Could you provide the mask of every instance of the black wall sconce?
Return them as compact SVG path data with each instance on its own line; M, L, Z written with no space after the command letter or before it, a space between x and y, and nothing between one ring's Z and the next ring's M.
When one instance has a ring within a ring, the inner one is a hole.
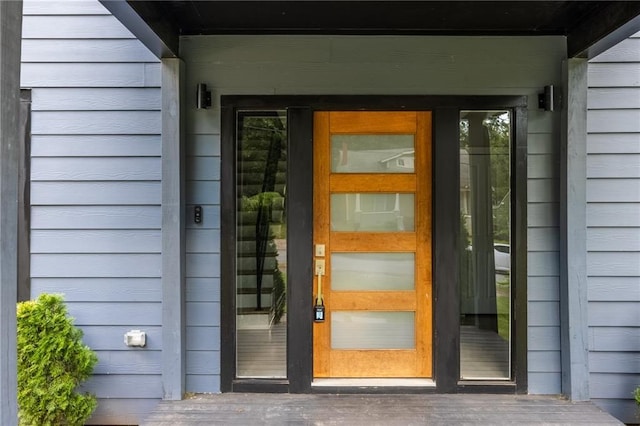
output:
M206 109L212 106L212 102L211 91L207 91L207 85L203 83L199 83L197 86L196 105L197 109Z
M544 109L546 111L554 111L555 107L559 107L559 99L556 97L554 85L549 85L544 87L544 92L538 95L538 105L540 109Z

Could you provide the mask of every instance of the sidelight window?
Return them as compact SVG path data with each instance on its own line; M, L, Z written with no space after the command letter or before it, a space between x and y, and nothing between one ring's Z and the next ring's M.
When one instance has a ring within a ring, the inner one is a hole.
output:
M285 211L286 193L287 143L286 113L282 111L258 112L238 112L237 124L236 191L237 201L236 246L236 376L247 378L285 378L287 369L286 360L287 322L286 245L287 227Z
M511 380L511 307L512 293L511 289L510 232L511 180L510 176L511 116L510 111L463 111L460 116L460 277L460 379L483 380Z

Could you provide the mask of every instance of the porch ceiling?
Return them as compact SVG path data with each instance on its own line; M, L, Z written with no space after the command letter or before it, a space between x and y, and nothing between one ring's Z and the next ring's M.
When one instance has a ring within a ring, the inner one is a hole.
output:
M370 0L353 1L339 0L278 1L272 0L207 0L164 1L152 0L101 0L106 7L159 56L178 56L179 35L214 34L266 34L439 35L562 35L567 37L568 56L592 57L640 29L640 1L548 0L544 1L495 1L461 0L438 1L412 0L408 1Z

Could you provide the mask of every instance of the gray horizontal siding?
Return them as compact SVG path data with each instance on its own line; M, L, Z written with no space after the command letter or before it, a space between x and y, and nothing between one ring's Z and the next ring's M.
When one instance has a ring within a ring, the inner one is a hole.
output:
M118 253L160 253L161 235L161 230L31 230L31 249L32 253Z
M187 88L199 82L208 83L216 95L331 94L444 94L529 95L529 201L528 205L531 249L529 256L530 293L529 314L535 319L530 326L529 343L534 366L529 379L531 393L558 393L560 389L560 373L556 365L545 366L545 360L557 360L559 355L558 265L558 142L553 140L554 115L541 112L537 107L537 94L541 86L561 83L561 61L567 56L562 38L542 37L533 39L502 37L466 38L428 37L342 37L188 36L181 39L181 54L187 64ZM187 183L188 276L207 280L220 272L210 265L219 263L219 256L208 240L218 234L200 235L219 228L219 101L214 100L214 108L203 110L189 109L186 122L189 179ZM218 325L218 311L204 303L188 302L188 323L201 325L207 329ZM187 391L219 391L219 376L203 373L187 375ZM191 222L193 204L204 204L205 216L202 226ZM201 343L191 336L186 349L192 350ZM188 335L205 330L189 325ZM215 351L220 348L207 346L207 350Z
M32 99L39 111L58 111L62 110L79 111L104 111L115 110L119 111L128 110L134 111L139 110L160 110L161 89L156 87L136 88L81 88L43 88L38 90L33 94Z
M103 351L131 350L124 346L124 334L133 328L135 330L135 323L120 325L116 324L110 325L81 325L84 334L83 341L94 350L98 351L98 355ZM132 351L137 351L141 352L148 351L156 351L162 349L162 331L160 325L148 325L143 328L147 335L147 344L144 350L138 349L132 349Z
M528 347L529 351L558 351L558 347L560 343L560 331L559 326L555 325L556 326L530 326L528 330Z
M587 127L589 133L636 133L640 132L640 110L630 109L619 109L615 110L588 110ZM638 69L638 77L640 80L640 66Z
M186 352L186 362L188 366L186 373L188 375L215 375L220 373L220 362L219 353L214 351L195 351L191 350Z
M219 327L220 309L220 304L217 302L187 302L187 308L186 323L187 327L191 326L196 327Z
M186 159L190 165L189 169L187 171L187 179L192 181L205 180L220 180L220 158L212 156L191 156Z
M32 135L31 143L32 154L33 158L42 157L123 157L127 156L142 157L160 157L160 140L159 135L110 135Z
M630 178L618 178L616 179L588 179L587 184L587 202L623 202L636 203L640 202L640 179Z
M188 278L186 281L186 300L189 302L220 302L220 280L217 278Z
M529 203L527 215L528 225L529 228L544 227L550 227L557 228L559 223L559 202L549 202L545 203L539 202L541 203Z
M44 40L36 39L25 39L22 43L22 56L23 62L52 63L69 62L73 63L82 62L139 62L144 61L153 62L157 59L150 51L135 39L106 39L97 44L93 40L73 39Z
M33 171L31 175L32 181L156 181L160 179L161 175L159 158L144 158L136 157L114 158L84 158L76 157L68 158L57 157L53 158L32 158Z
M114 17L110 15L97 15L91 14L87 15L43 14L41 15L25 15L23 18L23 39L30 39L115 39L119 38L128 39L134 38L132 34Z
M619 154L591 154L587 160L588 178L635 178L640 177L640 154L634 154L628 153L623 156Z
M31 216L32 230L39 229L159 229L161 219L159 206L125 206L75 205L71 206L53 205L37 205L32 207Z
M527 244L530 252L555 252L559 250L559 240L556 227L535 227L528 230Z
M637 378L637 374L596 373L591 373L591 394L592 398L603 399L605 398L626 399L633 395L634 391L638 385Z
M640 321L640 302L617 301L613 302L609 301L595 302L589 302L589 325L597 327L632 327L637 325Z
M589 279L588 296L589 300L594 301L631 301L640 302L640 284L637 277L614 277L608 276L606 277L592 277Z
M90 300L97 302L156 302L161 299L160 278L129 278L125 279L113 278L72 278L67 277L63 278L32 278L31 282L33 293L62 293L67 302L79 302Z
M640 381L640 33L594 58L589 65L588 137L587 144L587 232L590 393L595 403L625 422L637 423L635 404L631 394Z
M606 63L611 62L616 63L623 62L640 63L640 37L637 35L624 40L591 60L591 63Z
M589 66L589 86L594 88L601 87L640 87L640 63L591 63Z
M188 190L186 196L186 200L188 204L193 205L207 204L216 205L220 205L220 185L219 181L188 181L191 190Z
M117 350L113 351L100 351L98 362L94 369L94 374L103 375L121 375L125 374L129 375L136 374L160 374L161 370L161 351L137 350Z
M161 260L159 254L108 254L82 253L80 254L33 254L31 262L32 272L32 277L75 277L79 278L86 277L120 277L125 278L134 277L147 278L160 277L160 269Z
M160 376L156 374L145 375L141 374L134 375L130 374L124 374L122 375L94 375L87 380L80 388L80 390L92 393L98 397L99 401L98 406L101 399L120 398L142 399L157 398L162 398L162 385Z
M605 134L589 134L587 137L587 149L590 154L606 154L611 153L624 154L628 153L635 154L640 153L640 134L632 133L607 133Z
M112 135L125 134L123 135L157 134L161 121L161 115L156 111L33 111L32 116L32 134L83 134L98 135L103 134Z
M30 88L43 86L48 87L142 87L149 86L156 87L160 86L160 64L152 63L83 63L79 64L71 63L24 63L21 68L21 86ZM73 79L68 78L73 74Z
M116 325L130 326L136 328L147 326L154 326L160 324L161 312L161 302L147 302L125 303L92 302L67 302L70 315L75 318L75 323L79 326L89 325L96 326L107 324L111 326ZM125 349L122 335L119 340L122 348Z
M591 227L589 230L589 239L587 249L592 252L599 251L610 251L614 252L623 251L640 251L640 235L634 227L617 227L613 228L603 227Z
M559 200L559 191L557 187L557 180L549 178L546 179L539 178L535 179L529 179L527 184L529 203L557 203Z
M192 392L208 393L211 392L211 389L220 389L220 375L218 374L204 375L201 374L197 375L186 375L185 387Z
M612 351L621 352L627 351L636 352L640 352L640 328L633 326L628 327L591 327L589 330L589 348L593 351L599 351L608 352Z
M640 87L635 88L622 87L624 88L594 88L589 91L588 108L591 110L610 109L633 108L640 108Z
M528 284L528 293L530 301L559 301L559 277L555 276L547 277L529 277Z
M186 233L187 245L187 252L192 253L219 253L220 249L220 231L216 229L188 229Z
M220 339L220 328L217 326L188 326L186 331L187 345L192 351L218 351L218 343Z
M528 377L528 385L530 389L535 389L535 393L540 394L556 394L560 393L561 387L561 378L559 372L531 372L530 370Z
M160 205L160 183L151 181L139 182L114 182L110 181L100 182L62 182L49 181L45 182L33 182L31 186L31 199L33 205L123 205L127 206L148 205Z
M611 228L620 227L640 227L640 203L626 202L619 203L613 202L592 202L587 205L587 225L590 227L602 227L607 226Z
M98 354L99 362L85 388L98 396L100 403L89 424L139 424L162 396L160 357L162 347L161 306L160 151L160 66L158 60L97 1L69 2L60 1L44 2L26 0L24 7L21 85L32 89L32 133L31 190L32 198L31 251L32 296L42 293L63 293L75 322L84 332L84 341ZM124 343L124 333L132 329L147 331L147 347L129 349Z
M589 252L587 256L588 263L587 270L589 276L622 277L636 277L640 276L640 252L602 252Z
M99 2L87 1L70 2L66 0L49 0L45 1L25 1L23 5L23 16L34 15L109 15L109 13Z
M589 370L593 373L610 373L633 374L640 374L640 360L634 352L592 352L589 356Z
M528 357L528 367L530 372L554 372L561 373L561 359L559 351L530 351Z

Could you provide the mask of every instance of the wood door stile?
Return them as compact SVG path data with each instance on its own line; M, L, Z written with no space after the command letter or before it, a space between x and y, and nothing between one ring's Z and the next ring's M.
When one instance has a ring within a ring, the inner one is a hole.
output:
M314 205L314 246L318 244L326 244L329 240L330 213L329 196L329 179L314 179L314 195L313 199ZM329 350L327 346L330 341L329 330L324 323L313 323L313 338L314 352L313 363L314 377L329 377ZM314 146L314 176L328 176L330 172L330 153L317 143ZM314 117L314 140L329 140L329 112L317 112ZM330 280L330 256L325 256L326 266L326 273L324 281L324 302L326 307L330 302L330 296L328 292ZM317 294L317 276L314 280L314 299ZM329 322L331 318L330 312L326 312L325 322Z
M417 292L416 299L418 305L417 310L426 314L417 316L416 329L429 338L416 339L417 353L429 354L430 362L417 363L417 376L431 377L433 372L431 359L432 349L432 335L433 331L432 310L432 243L432 146L430 136L432 132L430 114L421 113L417 116L416 144L423 151L423 155L416 155L416 168L417 180L425 184L416 198L416 210L420 213L416 215L416 239L416 257L421 260L416 263L416 282L422 284L416 287Z

